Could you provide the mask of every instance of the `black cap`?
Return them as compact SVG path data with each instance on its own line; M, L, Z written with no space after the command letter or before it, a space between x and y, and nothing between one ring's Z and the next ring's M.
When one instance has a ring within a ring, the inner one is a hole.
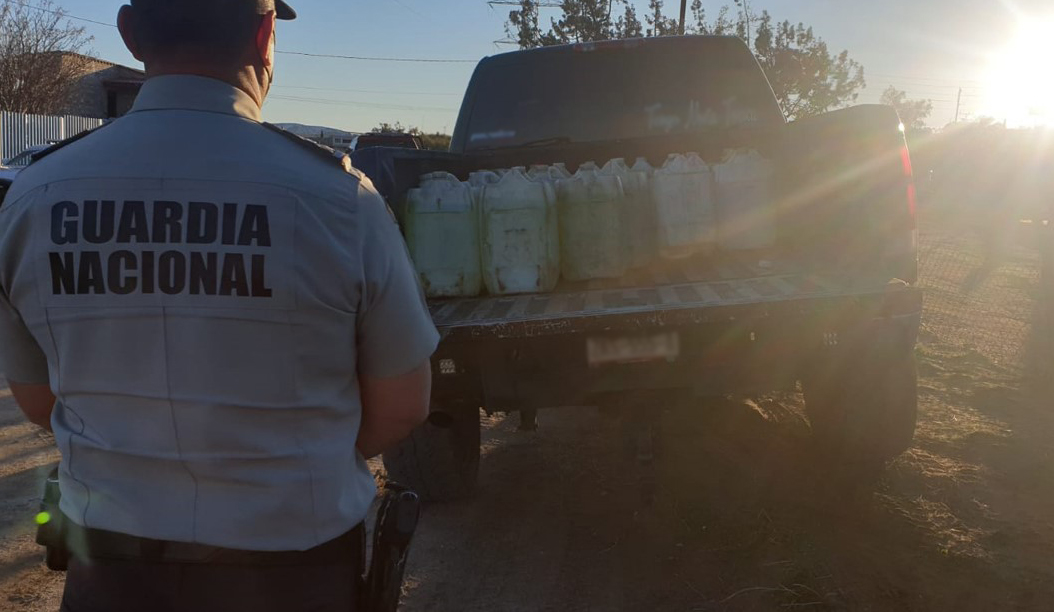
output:
M275 0L276 15L278 19L287 20L292 20L296 19L297 15L294 9L290 7L287 3L282 0Z
M260 14L264 14L273 9L276 13L277 19L286 20L292 20L296 19L297 15L294 9L287 4L284 0L236 0L237 1L249 3L250 2L255 3L258 7ZM136 6L151 5L159 0L131 0L131 5ZM225 0L228 1L236 1L234 0Z

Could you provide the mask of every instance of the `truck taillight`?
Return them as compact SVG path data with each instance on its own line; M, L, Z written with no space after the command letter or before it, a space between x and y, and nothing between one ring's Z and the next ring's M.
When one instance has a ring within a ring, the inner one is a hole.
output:
M911 227L912 231L917 229L917 192L913 174L913 169L909 150L906 145L901 148L901 158L903 171L907 183L906 194L908 210L910 218Z

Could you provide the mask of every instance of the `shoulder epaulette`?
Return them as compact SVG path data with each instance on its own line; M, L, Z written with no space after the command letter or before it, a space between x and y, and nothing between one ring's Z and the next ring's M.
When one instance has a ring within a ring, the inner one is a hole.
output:
M51 146L32 155L32 162L35 163L56 152L72 144L81 140L110 125L114 121L107 121L101 125L91 129L82 132L72 137L56 143Z
M361 174L352 167L350 157L346 154L327 146L321 144L269 123L261 123L264 127L280 135L329 163L339 167L347 173L358 176Z

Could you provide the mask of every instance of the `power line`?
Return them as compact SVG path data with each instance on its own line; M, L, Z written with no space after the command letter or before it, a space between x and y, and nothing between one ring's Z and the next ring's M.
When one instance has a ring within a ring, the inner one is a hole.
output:
M898 75L865 71L865 76L874 76L904 81L921 81L947 83L955 83L955 88L960 83L980 83L979 81L968 79L961 79L937 77L923 77L912 75Z
M13 3L25 8L29 8L56 15L60 17L109 27L116 28L118 27L114 24L108 23L72 15L59 10L53 10L24 3L18 0L11 0Z
M337 100L321 98L281 95L273 95L268 98L270 99L340 106L351 106L387 110L417 111L432 112L447 112L452 113L457 112L457 109L436 107L427 107L403 105L364 102L349 100Z
M887 86L892 86L901 89L915 91L923 91L938 92L941 94L947 94L956 92L960 88L967 90L983 91L985 89L980 87L972 88L965 86L948 86L922 85L907 83L902 83L893 81L878 80L867 82L867 88L883 88Z
M487 3L493 8L494 5L519 6L520 4L519 0L487 0ZM539 8L557 8L561 7L561 3L557 1L547 0L541 0L535 3Z
M293 51L277 51L277 53L282 54L308 57L338 59L362 61L391 62L414 63L468 63L475 64L479 60L463 59L449 59L415 58L375 57L312 53Z
M317 91L323 91L342 92L372 94L395 95L411 95L434 96L463 96L464 92L435 92L413 91L393 91L375 90L334 88L303 86L281 85L273 85L277 89L295 89Z
M475 64L479 60L463 59L408 58L380 57L356 56L332 54L322 54L293 51L277 51L277 53L291 55L320 58L326 58L363 61L414 63L470 63ZM67 13L25 3L19 0L10 0L15 4L23 7L53 14L64 18L114 28L118 28L115 24L103 22L73 15Z

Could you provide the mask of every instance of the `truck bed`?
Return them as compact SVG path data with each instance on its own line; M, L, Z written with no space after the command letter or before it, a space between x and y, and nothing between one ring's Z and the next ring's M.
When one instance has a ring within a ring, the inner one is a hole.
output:
M636 272L622 279L581 283L562 283L553 293L438 300L429 303L433 320L444 336L459 335L502 337L528 337L608 328L613 318L620 320L619 328L672 324L677 320L736 316L727 309L752 305L767 309L778 303L790 306L801 302L879 293L886 289L885 284L863 285L804 271L787 264L769 264L757 259L741 259L716 262L685 261Z

